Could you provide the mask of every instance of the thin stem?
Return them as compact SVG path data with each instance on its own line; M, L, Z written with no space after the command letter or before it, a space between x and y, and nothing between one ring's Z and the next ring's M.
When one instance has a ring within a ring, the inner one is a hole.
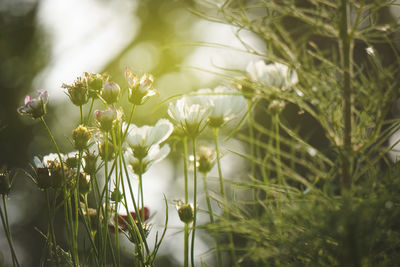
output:
M203 176L203 184L205 195L208 211L210 220L210 224L212 225L214 224L214 220L213 211L212 209L210 197L208 189L207 177L207 173L204 173ZM222 266L222 257L220 249L218 239L217 241L218 236L214 233L212 233L216 243L217 259L217 264L218 266Z
M69 194L67 191L66 184L64 181L63 189L64 191L64 214L65 218L66 226L68 233L71 233L72 240L69 242L72 242L71 248L75 242L74 237L72 226L73 225L72 218L72 209L71 204L69 199L67 199L67 198ZM60 162L62 175L64 180L65 181L66 176L65 175L64 165L63 160L61 156L60 150L58 146L50 129L42 116L40 119L44 126L53 144L54 148L55 148ZM76 255L74 255L74 259L75 258L79 257Z
M255 157L256 153L255 152L254 135L253 120L252 105L252 101L248 99L248 105L247 103L248 111L248 125L249 131L250 145L250 156L251 160L250 162L251 174L251 178L257 177L256 176L255 172L256 170L255 161ZM254 210L254 215L255 213L258 218L258 208L256 204L257 202L258 195L258 191L257 187L254 187L253 192Z
M88 114L87 115L85 122L86 125L88 125L90 121L92 111L94 103L94 97L93 99L92 97L91 102Z
M56 238L54 230L54 204L53 207L53 211L52 211L49 198L49 194L48 189L45 189L45 197L47 205L47 208L49 219L50 237L51 247L56 246ZM56 259L56 264L58 267L58 259ZM55 254L56 256L56 253ZM51 257L52 259L52 256Z
M194 248L195 234L196 228L197 208L197 177L196 158L196 139L194 138L192 139L193 153L193 157L195 161L194 174L194 178L193 185L194 189L193 196L193 206L194 206L192 230L191 249L191 266L194 267Z
M109 203L108 198L109 192L108 188L109 184L108 169L108 132L104 132L105 138L105 153L104 160L105 180L104 190L105 194L105 206L104 217L104 221L103 232L104 230L103 239L103 245L102 243L103 249L103 262L106 263L107 247L108 226L108 215ZM100 199L99 205L102 205L102 200L103 194Z
M281 188L282 184L283 186L282 175L281 159L280 152L280 140L279 121L279 115L277 112L274 117L275 135L275 145L276 151L277 173L278 184Z
M119 201L115 201L115 226L115 234L116 250L117 256L116 254L117 266L120 266L120 249L119 238L118 219L118 207ZM119 189L119 185L120 181L118 172L118 163L120 163L120 161L116 160L115 167L115 187L118 191ZM115 131L113 129L112 134L112 139L114 147L116 148L120 151L121 150L121 146L117 146L119 147L117 148L116 137ZM119 164L120 168L122 164Z
M184 173L184 178L185 198L185 204L188 204L188 168L187 164L188 154L187 142L187 138L186 135L183 139L183 153ZM188 267L189 265L189 224L185 222L184 231L184 267Z
M341 0L340 5L340 20L339 31L341 54L341 61L343 72L343 109L344 125L343 140L344 152L342 155L341 178L341 183L342 191L346 191L351 189L351 177L352 145L352 90L351 86L352 64L352 53L353 43L352 38L349 33L349 20L347 0Z
M132 104L132 106L128 121L127 126L123 135L122 142L125 140L128 130L130 124L132 120L136 105L134 104Z
M189 265L189 224L187 223L185 223L184 228L184 267L188 267Z
M147 242L147 238L146 240L145 235L143 227L141 218L138 215L138 223L137 225L140 232L139 239L140 237L140 243L145 249L147 254L149 254L149 248ZM128 185L129 190L131 195L132 200L135 210L136 214L139 214L139 210L135 200L131 183L129 178L129 174L125 161L125 160L122 156L122 160L126 177L127 177ZM128 217L131 218L130 214ZM144 255L143 258L144 260Z
M225 218L229 223L230 219L229 212L227 206L228 205L224 187L222 172L220 160L220 156L218 139L219 135L219 128L213 128L214 138L215 147L217 158L217 165L219 178L220 186L220 193L223 200L224 212ZM232 255L232 259L234 266L239 266L237 261L234 242L233 237L231 230L229 230L228 233L229 245L231 252Z
M11 252L12 256L13 264L13 266L20 266L18 261L17 258L13 244L11 233L8 220L8 215L6 202L6 198L4 194L2 196L3 200L4 212L4 215L2 210L0 207L0 214L3 226L6 236Z
M79 106L80 110L80 121L82 125L84 123L83 110L83 106L81 105Z

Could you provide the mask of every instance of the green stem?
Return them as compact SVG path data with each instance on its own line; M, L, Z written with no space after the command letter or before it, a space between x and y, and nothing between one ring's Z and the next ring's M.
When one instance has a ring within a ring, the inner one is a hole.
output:
M2 210L0 207L0 214L4 230L11 252L13 262L13 266L20 266L18 261L17 258L13 244L12 237L9 225L7 208L5 196L3 193L2 197L3 199L4 213L4 215Z
M85 195L83 199L84 199L85 207L86 218L82 215L84 214L81 208L80 209L82 216L82 217L84 221L85 227L88 233L90 242L95 253L95 256L93 257L95 261L95 265L98 266L99 266L98 257L98 251L94 241L94 235L92 234L91 225L91 220L88 207L87 195Z
M121 150L121 146L117 147L115 130L112 131L112 136L113 144L116 149L118 149L118 154L116 154L115 173L115 187L118 191L119 189L120 180L119 177L118 166L122 167L121 166L120 161L117 160L117 155L119 155L119 151ZM115 234L116 250L117 256L116 254L117 266L120 266L120 252L119 235L119 231L118 227L115 227ZM119 201L115 201L115 217L114 215L115 221L115 225L118 226L118 207Z
M209 212L210 224L212 225L214 224L214 220L213 211L212 209L210 197L208 189L207 177L207 173L204 173L203 176L203 184L205 195L208 211ZM218 240L218 236L214 233L212 234L214 238L216 243L217 259L217 264L218 266L222 266L222 257L220 249Z
M274 118L275 134L275 140L276 156L277 164L276 169L277 167L277 174L278 184L281 188L283 184L282 173L281 161L280 152L280 140L279 121L279 114L276 114Z
M192 232L191 247L191 266L194 267L194 251L195 233L196 229L197 209L197 177L196 158L196 140L194 137L192 140L194 164L194 178L193 185L194 189L193 196L193 205L194 209L193 216Z
M183 154L184 174L184 179L185 199L185 204L188 204L188 165L187 161L188 157L187 138L186 135L184 138L183 136ZM189 224L185 222L184 231L184 267L188 267L189 265Z
M343 109L344 125L343 140L344 152L342 155L341 178L341 186L343 192L351 189L351 178L352 146L352 90L351 85L352 63L352 56L353 40L349 33L349 24L348 5L347 0L341 0L340 5L340 20L339 31L341 54L341 61L343 72Z
M83 110L83 106L81 105L79 106L80 110L80 121L82 125L84 123Z
M189 224L187 223L185 223L184 228L184 267L188 267L189 265Z
M56 253L56 239L56 238L54 230L54 204L53 207L53 211L50 204L49 195L48 189L45 189L45 197L47 205L47 209L49 218L50 238L50 243L52 249L53 247ZM58 260L56 257L56 264L58 267ZM57 254L55 253L54 253L55 256ZM52 251L51 254L52 255ZM52 258L52 256L50 257Z
M85 125L88 125L90 121L92 111L94 103L94 97L93 99L92 97L91 102L88 114L87 115L85 122Z
M128 121L125 131L123 135L122 142L125 140L128 130L130 124L132 120L136 105L134 104L132 104L132 106Z
M140 238L140 245L145 249L147 254L149 254L149 249L143 227L142 221L140 217L138 215L138 222L137 226L139 231L140 231L139 240ZM139 210L135 200L133 192L132 185L129 178L129 173L124 158L122 158L122 160L124 167L125 174L127 178L128 183L128 187L131 195L132 200L135 210L136 214L139 214ZM131 218L131 216L127 216L130 218ZM145 258L143 254L143 259ZM143 252L144 254L144 250L142 250Z
M74 242L75 244L73 229L72 230L73 224L72 219L72 209L70 201L70 200L66 198L70 195L66 187L66 183L64 181L63 185L64 195L64 213L67 231L70 233L69 237L73 237L72 238L70 246L73 247ZM61 156L60 150L50 129L42 116L40 119L44 126L53 144L54 148L55 148L60 162L63 179L65 181L66 179L63 160ZM75 260L79 256L75 255L74 255ZM72 251L74 251L73 248Z
M227 207L228 204L226 195L225 194L222 172L220 160L219 143L218 144L219 132L219 128L213 128L214 138L215 147L217 158L217 165L219 178L220 188L220 193L223 200L224 211L225 219L226 219L228 223L230 220L229 211ZM231 251L232 257L232 259L234 266L239 266L237 261L232 231L229 228L228 232L229 246Z

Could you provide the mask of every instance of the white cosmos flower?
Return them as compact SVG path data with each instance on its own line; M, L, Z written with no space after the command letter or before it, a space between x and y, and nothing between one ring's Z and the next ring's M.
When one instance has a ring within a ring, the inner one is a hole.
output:
M192 137L196 137L203 130L206 125L208 116L211 112L212 103L202 100L201 96L184 96L176 101L175 103L169 103L168 114L182 129L186 134Z
M59 157L57 153L51 153L45 156L44 156L42 160L38 159L40 158L36 156L35 155L33 160L36 168L48 168L51 163L54 162L59 162ZM65 160L66 156L63 154L61 154L61 157L63 161Z
M136 158L134 151L131 149L129 147L125 153L125 159L127 160L131 167L134 172L135 173L139 175L144 173L148 170L151 165L158 162L162 160L169 154L170 150L170 148L168 144L163 145L160 149L160 144L156 144L152 146L151 146L146 156L140 160L137 156ZM140 164L141 162L142 166Z
M206 95L201 99L207 99L207 101L211 102L211 112L209 115L209 120L210 126L215 127L220 127L226 122L236 117L245 110L247 109L247 102L243 95L237 91L227 87L223 86L217 86L214 90L208 89L201 89L196 91L202 95ZM207 105L207 103L204 104Z
M133 124L129 125L128 132L126 139L127 143L132 150L136 157L143 158L150 152L152 146L158 145L167 139L171 134L173 130L173 124L169 120L165 119L160 119L154 126L150 126L146 125L141 127L137 127L137 126Z
M246 70L250 76L252 80L261 84L265 86L271 86L279 88L285 90L294 85L298 83L298 78L297 74L294 70L290 70L288 66L277 62L268 65L262 60L257 61L253 61L249 63Z

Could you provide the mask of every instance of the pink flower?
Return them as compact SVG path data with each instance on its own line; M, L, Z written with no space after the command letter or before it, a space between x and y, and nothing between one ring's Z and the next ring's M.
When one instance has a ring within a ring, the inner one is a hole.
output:
M112 129L114 121L117 119L117 112L115 108L109 108L105 110L96 110L94 114L95 114L95 117L99 124L101 129L105 131L109 131Z
M48 100L48 93L47 91L42 89L38 89L38 97L36 98L31 98L28 94L25 98L24 105L18 108L17 111L22 115L28 115L32 116L33 119L39 118L46 114L46 107Z

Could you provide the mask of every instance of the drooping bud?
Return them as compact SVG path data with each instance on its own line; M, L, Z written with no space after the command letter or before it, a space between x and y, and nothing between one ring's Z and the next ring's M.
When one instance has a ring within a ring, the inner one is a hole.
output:
M22 115L29 115L34 119L40 118L46 114L46 107L48 100L48 92L42 89L38 89L38 97L36 98L30 98L30 96L26 96L25 98L24 105L18 108L17 111Z
M89 130L85 126L81 125L79 125L74 131L73 129L72 136L74 141L74 145L76 149L81 150L86 149L88 145L88 141L90 140L91 136L91 134Z
M105 101L109 104L112 104L118 101L118 100L120 93L121 90L118 84L113 82L108 82L104 84L102 91L102 96Z
M72 103L77 106L81 106L87 103L89 98L88 99L89 95L88 88L86 80L81 77L78 77L76 81L71 85L63 84L62 87L63 88L67 89L67 93Z
M194 216L194 212L193 205L188 203L186 203L186 204L181 201L178 201L176 205L176 206L180 220L185 223L187 224L193 221Z
M95 113L95 117L101 129L107 132L111 130L113 126L114 121L117 119L117 112L115 108L109 108L106 110L96 110Z

